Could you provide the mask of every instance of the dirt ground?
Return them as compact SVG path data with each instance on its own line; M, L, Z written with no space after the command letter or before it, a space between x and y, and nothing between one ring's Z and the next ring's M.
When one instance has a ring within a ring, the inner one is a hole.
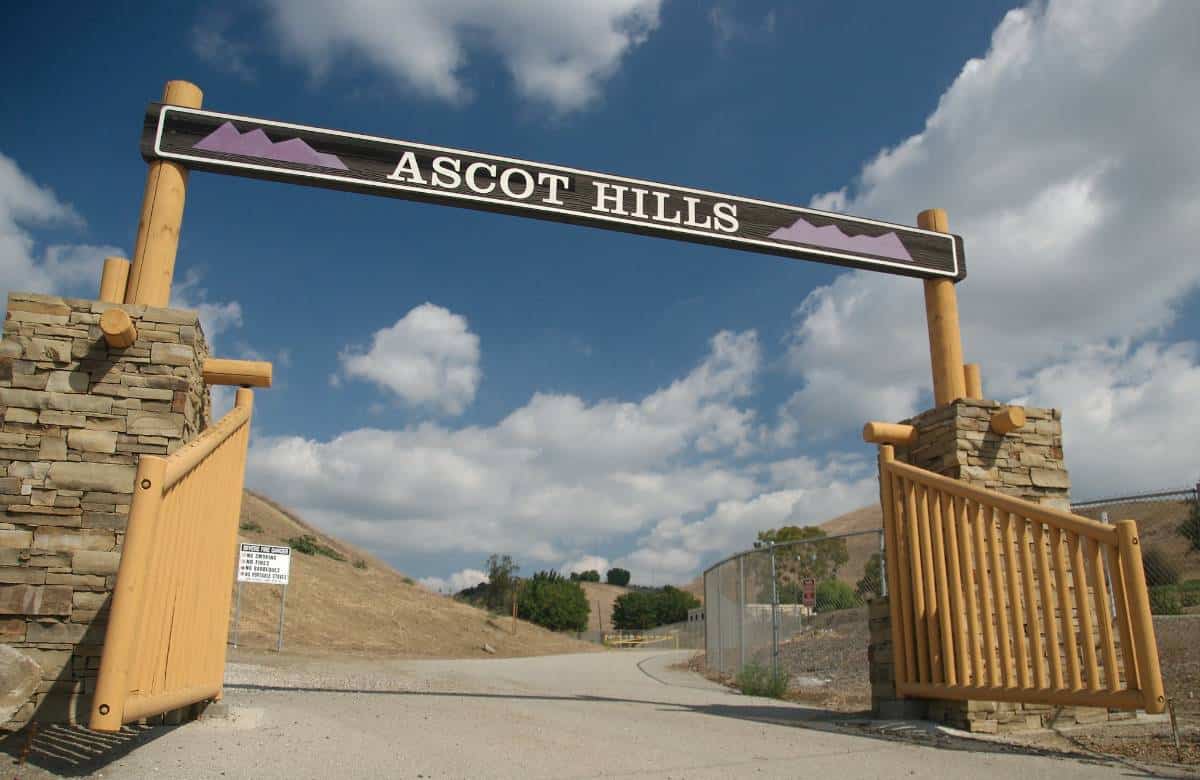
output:
M293 550L285 615L284 646L287 653L328 656L332 655L453 658L525 656L596 651L598 647L520 620L513 634L511 618L491 616L487 612L425 590L381 560L320 532L271 500L247 490L242 509L242 525L262 530L241 530L240 541L284 545L289 538L311 534L346 558L343 562L321 555L305 555ZM275 650L281 594L281 586L243 583L237 644L244 650ZM496 652L483 650L486 644Z

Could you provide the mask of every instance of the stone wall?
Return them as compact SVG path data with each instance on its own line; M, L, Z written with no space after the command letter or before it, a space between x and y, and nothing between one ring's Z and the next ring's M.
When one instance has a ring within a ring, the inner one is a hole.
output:
M86 720L131 499L136 460L141 453L168 455L210 424L210 403L200 369L209 352L195 311L123 305L137 327L137 341L126 349L109 349L98 326L100 314L115 304L26 293L10 293L0 349L0 601L0 640L37 662L42 678L29 701L0 702L0 728L14 729L34 718L46 721Z

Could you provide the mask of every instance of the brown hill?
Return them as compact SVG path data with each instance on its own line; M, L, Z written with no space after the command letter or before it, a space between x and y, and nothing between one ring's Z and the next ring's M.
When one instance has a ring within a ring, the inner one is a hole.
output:
M246 490L242 506L240 542L286 545L291 538L310 535L345 558L343 562L323 555L304 555L293 549L285 615L284 652L306 654L346 654L452 658L487 656L482 645L489 644L499 656L524 656L591 651L597 647L519 620L515 635L511 631L511 618L491 616L485 611L430 592L375 557L322 532L264 496ZM239 647L254 649L275 649L281 586L243 583L240 610Z
M591 611L590 611L588 630L612 631L611 617L613 604L618 597L629 592L628 588L608 584L589 582L580 582L587 597Z
M856 533L845 540L849 561L839 569L838 578L854 586L863 575L865 566L872 555L880 551L880 539L878 534L870 533L860 533L883 528L882 507L877 503L838 516L819 525L829 536Z
M1125 519L1136 520L1143 553L1156 549L1161 550L1165 558L1177 568L1181 580L1200 578L1200 551L1190 551L1190 542L1176 531L1188 514L1191 506L1185 501L1144 501L1105 505L1100 505L1074 511L1078 514L1100 520L1102 512L1107 512L1110 523Z

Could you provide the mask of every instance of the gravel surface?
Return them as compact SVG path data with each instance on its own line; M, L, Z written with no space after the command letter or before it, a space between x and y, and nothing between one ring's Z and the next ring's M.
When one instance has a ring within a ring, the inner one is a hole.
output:
M630 651L514 659L411 661L275 659L271 662L230 664L225 700L230 715L181 726L131 732L125 745L106 744L109 738L81 730L56 732L30 756L29 765L0 767L16 777L195 778L526 778L649 777L653 778L806 777L1044 777L1056 780L1122 776L1129 768L1077 756L1032 755L989 743L940 737L923 743L896 730L831 721L825 713L791 703L740 696L670 666L686 659L688 651ZM97 757L54 768L49 753L82 755L89 749ZM16 757L20 746L10 741L5 750Z

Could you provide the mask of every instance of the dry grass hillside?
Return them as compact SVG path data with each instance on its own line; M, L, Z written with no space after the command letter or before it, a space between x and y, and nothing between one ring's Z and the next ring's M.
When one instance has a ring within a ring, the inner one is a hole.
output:
M879 504L873 504L836 517L819 525L829 536L881 529L883 524L882 511ZM872 555L879 552L879 535L864 533L845 539L849 561L839 569L839 578L852 584L856 583L863 575L865 565Z
M611 616L613 604L618 597L629 592L628 588L608 584L589 582L580 582L589 602L590 610L588 630L612 630Z
M597 647L519 620L515 636L510 632L511 618L494 618L486 612L425 590L381 560L325 534L263 496L246 491L241 515L243 527L260 527L262 531L240 531L241 542L283 545L290 538L309 534L347 558L343 562L321 555L306 555L293 551L284 630L284 650L291 653L453 658L488 657L482 646L488 643L499 656L524 656L591 651ZM240 648L275 648L281 587L246 583L241 588Z
M1145 501L1089 507L1076 513L1099 520L1102 512L1107 512L1110 523L1125 519L1132 519L1137 521L1143 552L1156 548L1161 550L1166 558L1177 567L1181 580L1200 578L1200 551L1190 551L1190 542L1176 531L1188 514L1190 507L1186 501Z

